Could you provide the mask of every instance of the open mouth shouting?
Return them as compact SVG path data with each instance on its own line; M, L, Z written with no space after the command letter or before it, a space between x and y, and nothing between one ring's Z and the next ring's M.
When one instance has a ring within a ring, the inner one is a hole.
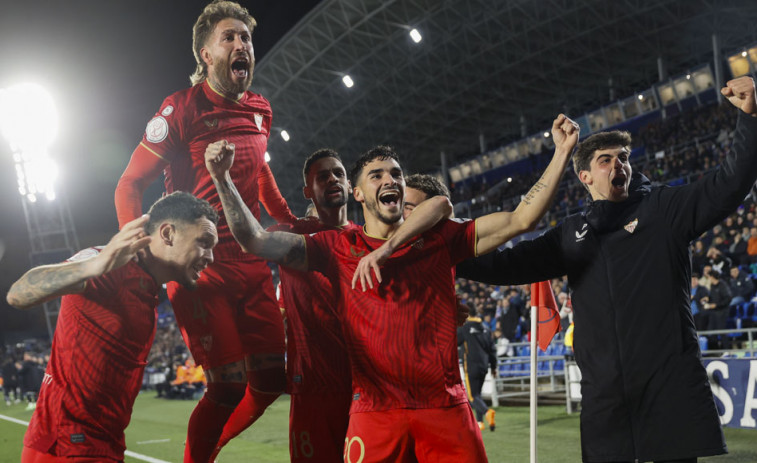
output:
M380 203L387 206L391 208L399 207L399 204L401 197L399 190L395 188L388 188L379 193L378 199Z
M244 80L247 79L250 73L250 59L245 55L239 55L234 57L231 64L231 72L234 77L240 80Z

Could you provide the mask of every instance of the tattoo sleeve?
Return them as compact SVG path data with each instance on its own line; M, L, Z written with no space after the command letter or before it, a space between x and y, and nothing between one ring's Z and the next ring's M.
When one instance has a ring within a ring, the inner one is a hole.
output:
M262 258L287 266L296 270L306 270L306 252L304 238L300 235L283 232L267 232L260 224L243 201L238 191L229 176L227 175L222 179L213 179L220 197L227 222L236 240L245 251L256 255Z
M65 294L80 292L84 289L84 283L87 278L83 269L83 261L54 265L47 265L34 268L30 270L14 283L8 293L7 298L9 304L17 308L23 309L32 307Z

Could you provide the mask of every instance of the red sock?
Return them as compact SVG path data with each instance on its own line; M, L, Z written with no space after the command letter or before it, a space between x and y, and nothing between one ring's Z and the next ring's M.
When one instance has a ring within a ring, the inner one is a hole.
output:
M215 452L211 455L212 459L217 456L223 446L250 426L261 416L269 405L274 402L283 391L285 383L285 373L279 368L247 372L248 382L244 397L228 419L224 427ZM265 391L276 391L274 392L263 392Z
M234 410L234 405L239 403L244 393L245 383L216 383L210 382L206 392L195 408L189 420L187 437L184 455L184 463L205 463L212 462L211 456L215 451L217 443L225 424Z

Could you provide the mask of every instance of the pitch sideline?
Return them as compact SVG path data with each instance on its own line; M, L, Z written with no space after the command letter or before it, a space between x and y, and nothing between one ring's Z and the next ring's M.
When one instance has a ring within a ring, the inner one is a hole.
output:
M154 458L127 450L125 452L125 456L127 456L150 463L171 463L167 461ZM28 427L28 422L11 417L0 414L0 419Z

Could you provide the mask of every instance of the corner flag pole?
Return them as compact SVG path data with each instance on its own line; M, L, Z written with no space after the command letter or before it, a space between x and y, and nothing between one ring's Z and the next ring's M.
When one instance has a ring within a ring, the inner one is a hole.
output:
M531 328L530 351L530 463L537 463L537 457L536 442L537 438L537 378L537 351L538 349L537 340L538 318L539 308L533 305L533 299L532 297L531 316Z

